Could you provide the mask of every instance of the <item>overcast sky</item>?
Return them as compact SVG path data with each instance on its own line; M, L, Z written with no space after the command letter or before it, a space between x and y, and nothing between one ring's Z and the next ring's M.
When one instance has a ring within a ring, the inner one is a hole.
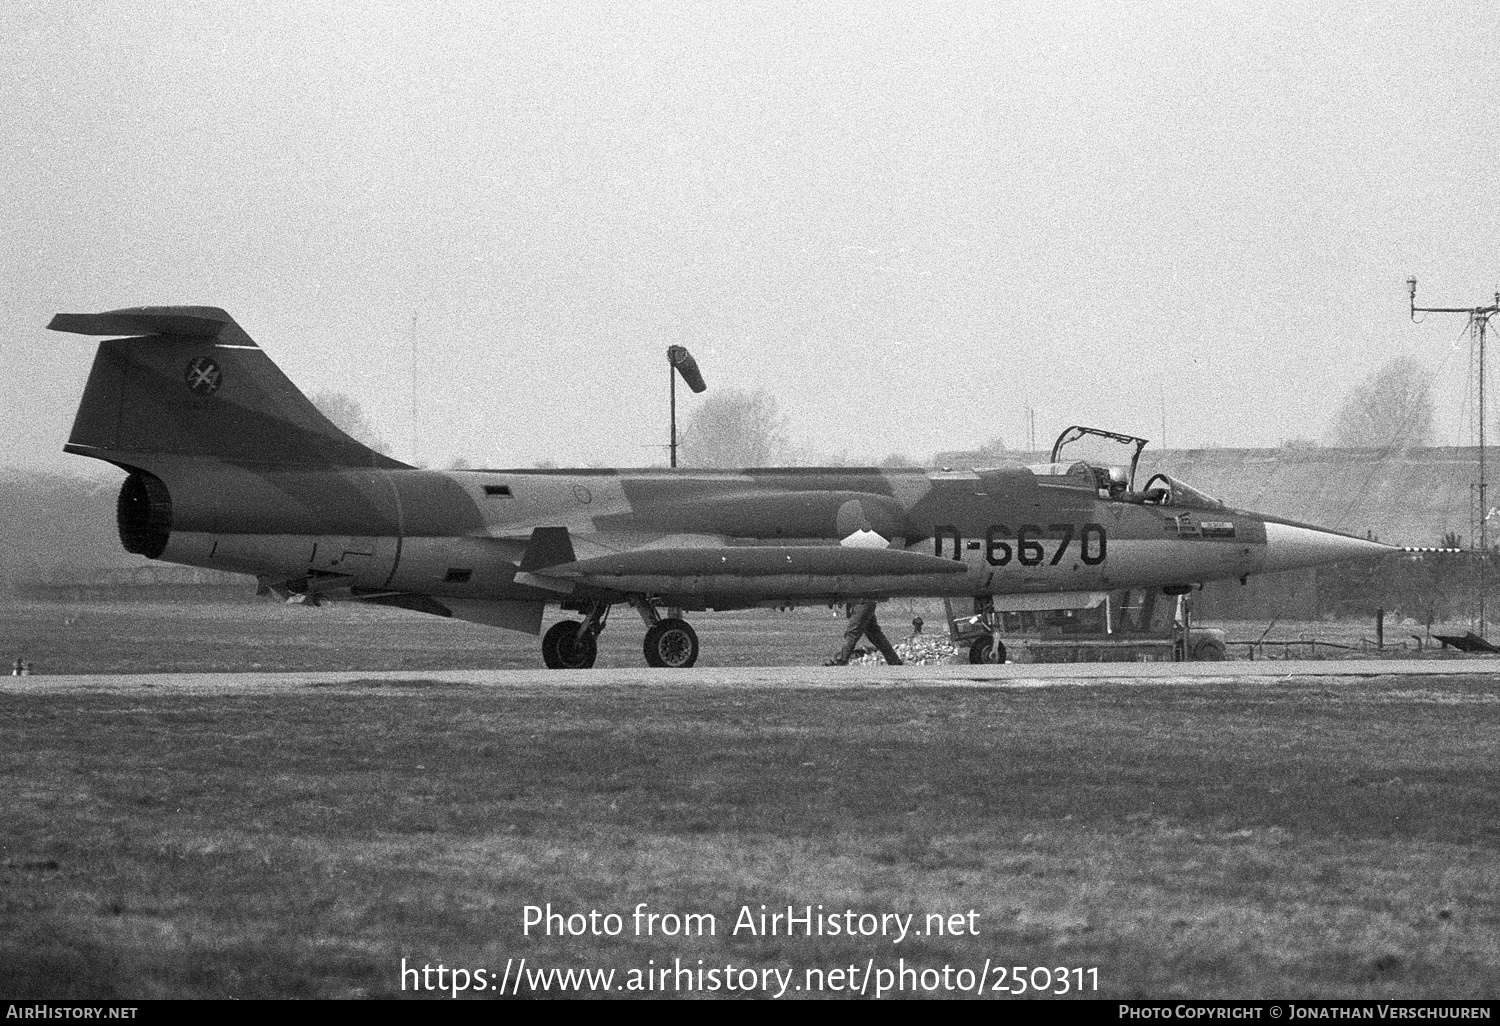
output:
M1433 373L1442 443L1465 443L1463 317L1409 323L1405 278L1419 276L1419 302L1470 307L1490 300L1500 279L1498 9L1487 3L840 4L142 3L9 2L0 6L0 187L1 465L81 472L89 462L61 455L95 342L42 329L52 314L174 303L224 306L305 391L342 390L360 401L401 458L410 458L413 340L419 460L492 466L649 464L665 460L668 344L688 345L712 387L772 391L801 449L866 459L975 446L996 436L1023 446L1029 405L1043 441L1074 421L1145 435L1181 445L1267 446L1324 433L1349 383L1392 356L1416 355ZM679 396L684 419L701 399Z

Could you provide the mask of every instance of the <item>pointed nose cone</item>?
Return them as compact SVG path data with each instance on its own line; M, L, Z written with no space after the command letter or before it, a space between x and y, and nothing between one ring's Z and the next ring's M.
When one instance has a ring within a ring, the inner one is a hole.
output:
M1383 556L1400 550L1395 547L1359 538L1309 527L1281 523L1267 522L1264 573L1316 566L1340 561Z

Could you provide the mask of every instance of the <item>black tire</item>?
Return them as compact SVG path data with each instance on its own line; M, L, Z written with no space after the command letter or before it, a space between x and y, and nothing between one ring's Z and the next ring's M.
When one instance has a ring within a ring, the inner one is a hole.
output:
M687 668L694 665L699 653L699 641L693 628L685 621L675 618L667 618L656 623L647 630L643 646L647 666L671 668Z
M1003 643L998 643L997 658L993 657L991 651L993 638L988 637L976 639L971 645L969 651L969 663L974 664L1004 663L1006 659L1006 649Z
M1203 637L1194 642L1191 651L1193 661L1223 661L1226 657L1226 647L1223 641L1215 637Z
M584 669L593 667L597 656L597 645L595 637L587 636L580 639L578 633L581 623L573 620L565 620L556 624L546 632L542 640L542 652L544 663L550 669Z

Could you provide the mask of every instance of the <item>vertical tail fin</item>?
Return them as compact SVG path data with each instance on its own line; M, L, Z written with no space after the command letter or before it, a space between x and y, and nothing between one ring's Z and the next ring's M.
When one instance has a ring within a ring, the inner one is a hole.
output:
M334 426L299 390L225 311L209 307L142 307L91 314L57 314L48 325L49 329L88 335L120 336L100 344L65 451L130 465L132 456L160 454L214 457L232 461L288 465L393 468L407 466L365 446Z

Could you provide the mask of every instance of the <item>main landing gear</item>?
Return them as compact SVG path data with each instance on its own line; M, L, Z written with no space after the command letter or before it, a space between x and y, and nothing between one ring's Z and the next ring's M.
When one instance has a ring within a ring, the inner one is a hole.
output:
M564 620L553 625L542 637L542 652L544 663L549 669L587 669L593 666L597 657L597 637L606 624L609 608L607 604L596 604L587 613L583 621Z
M594 666L597 656L597 638L606 625L610 605L598 602L587 611L582 621L566 620L554 624L542 637L543 664L552 669L586 669ZM661 617L655 606L642 599L632 601L647 626L643 646L645 662L650 667L687 668L695 665L700 649L697 634L686 621L677 616Z
M652 667L685 668L693 666L699 654L699 642L695 632L689 624L680 618L668 617L657 621L650 626L645 635L643 648L647 665Z

